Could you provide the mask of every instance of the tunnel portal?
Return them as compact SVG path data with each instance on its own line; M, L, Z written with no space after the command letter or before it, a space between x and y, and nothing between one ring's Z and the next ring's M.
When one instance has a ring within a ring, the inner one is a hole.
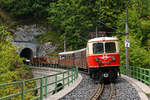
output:
M33 51L29 48L25 48L21 51L20 56L21 57L23 57L29 59L33 58Z

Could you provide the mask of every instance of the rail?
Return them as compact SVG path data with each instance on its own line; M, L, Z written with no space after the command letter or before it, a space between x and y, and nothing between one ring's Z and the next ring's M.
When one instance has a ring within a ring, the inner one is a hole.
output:
M128 70L129 76L142 82L148 85L149 87L150 85L150 69L143 68L139 67L135 67L131 66L130 67ZM121 68L121 72L126 75L125 70L125 66L122 66Z
M64 66L63 66L56 64L45 64L35 63L33 64L32 62L32 65L41 67L44 66L44 67L59 68L67 69L66 71L58 73L51 75L46 76L37 78L35 78L28 80L14 82L12 83L0 84L0 89L5 89L5 87L20 87L20 91L17 93L13 94L9 94L2 97L0 97L0 100L10 99L11 97L11 100L14 100L16 97L20 99L21 100L26 100L26 95L29 95L27 94L33 92L36 96L33 97L32 100L36 100L38 99L43 100L43 98L49 96L47 95L51 95L57 92L61 89L62 89L66 86L68 85L68 86L75 81L78 77L78 69L74 67L67 68ZM37 81L41 84L38 87L27 89L26 83L31 82L37 82ZM52 78L53 77L54 82L50 81L47 80L50 78ZM52 88L50 90L50 87L54 87ZM60 84L61 83L60 87L58 84Z
M102 93L104 89L104 83L100 84L99 82L97 90L94 94L90 99L91 100L98 100L98 99Z

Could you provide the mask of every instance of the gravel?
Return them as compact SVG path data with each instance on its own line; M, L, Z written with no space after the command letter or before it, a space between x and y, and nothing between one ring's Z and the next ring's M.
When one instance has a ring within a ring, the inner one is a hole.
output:
M94 79L91 79L88 75L82 74L81 74L83 78L80 84L71 92L67 95L61 99L59 100L88 100L93 94L94 93L96 92L97 88L97 86L93 80Z
M137 92L133 86L127 81L125 79L119 78L118 78L115 83L115 99L113 100L141 100Z
M108 99L110 96L111 91L112 91L110 87L110 84L105 84L104 87L104 89L99 99L100 100L108 100Z
M93 80L87 75L83 74L81 74L83 78L83 79L79 85L71 92L67 95L61 99L59 100L89 100L89 99L95 92L97 88L97 86ZM114 100L141 100L137 92L133 86L127 81L124 79L119 77L114 84L115 92L113 99ZM109 84L107 84L106 86L107 88ZM105 100L105 98L102 99ZM106 89L105 91L107 91ZM108 90L109 92L109 89Z

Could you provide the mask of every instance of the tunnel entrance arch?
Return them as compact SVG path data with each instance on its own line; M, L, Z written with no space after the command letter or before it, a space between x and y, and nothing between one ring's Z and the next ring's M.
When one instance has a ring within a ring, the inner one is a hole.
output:
M29 48L25 48L21 51L20 56L21 57L23 57L29 59L33 58L33 51Z

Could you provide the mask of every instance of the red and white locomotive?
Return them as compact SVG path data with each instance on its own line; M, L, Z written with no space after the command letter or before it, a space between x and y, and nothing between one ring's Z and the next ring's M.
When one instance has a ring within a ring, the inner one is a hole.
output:
M99 79L101 82L104 79L109 79L111 81L115 80L117 78L118 74L120 71L119 66L120 68L120 56L119 52L118 39L115 37L99 37L101 38L96 38L89 40L87 44L86 55L87 62L88 66L88 70L90 74L91 77L95 78L95 77Z
M80 68L87 69L91 77L97 79L101 82L106 79L110 79L108 80L113 81L117 78L119 71L120 73L120 57L119 50L118 39L115 37L98 37L100 38L95 38L88 41L87 43L87 47L83 49L69 52L65 52L59 53L59 62L61 65L65 65L76 66Z

